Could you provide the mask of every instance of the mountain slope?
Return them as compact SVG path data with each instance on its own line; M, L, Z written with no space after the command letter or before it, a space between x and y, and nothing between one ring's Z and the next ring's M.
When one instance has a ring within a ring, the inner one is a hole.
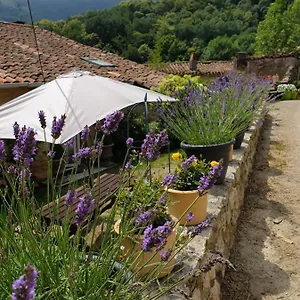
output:
M65 19L70 16L79 14L84 13L88 10L101 10L112 7L117 4L122 0L30 0L34 21L37 21L41 19L47 19L55 21L61 19ZM19 20L27 22L29 21L29 14L26 0L0 0L0 20L5 21L14 21Z

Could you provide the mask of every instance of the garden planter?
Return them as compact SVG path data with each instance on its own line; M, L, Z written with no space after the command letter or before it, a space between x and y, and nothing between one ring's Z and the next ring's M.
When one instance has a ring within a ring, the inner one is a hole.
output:
M114 143L107 145L103 145L102 152L100 159L102 161L107 161L111 160L111 159L113 156L113 149Z
M233 153L234 145L232 144L230 149L229 156L229 161L230 163L233 159Z
M199 197L198 196L198 192L197 190L189 191L180 191L172 189L167 189L169 201L168 206L168 210L170 214L179 220L179 225L196 225L202 222L206 219L207 213L207 193ZM190 222L187 222L186 217L189 212L192 212L194 216ZM193 206L189 209L190 204L191 205ZM194 200L198 197L197 201ZM186 213L185 212L188 208L188 211Z
M242 143L244 139L245 133L245 131L240 133L236 136L235 142L233 146L233 149L240 149Z
M225 178L228 167L229 159L229 154L231 147L232 144L234 144L234 140L233 140L226 143L213 145L190 145L183 142L181 142L181 148L185 150L187 156L191 156L194 155L199 158L200 157L205 160L209 162L212 161L219 161L223 158L223 169L221 175L217 181L216 184L222 184Z
M124 247L124 255L127 256L131 255L134 266L132 264L133 272L137 271L139 276L141 277L152 271L157 268L157 264L161 264L162 263L166 264L160 272L157 277L161 278L169 274L172 270L175 264L175 260L172 253L170 256L170 260L166 263L161 261L160 252L168 249L172 248L175 242L176 236L176 230L173 230L172 234L168 238L165 246L160 250L155 253L155 251L153 248L153 252L144 252L141 250L141 246L143 239L143 235L136 236L132 236L132 239L127 238L125 237L122 242L122 246ZM121 220L118 220L114 226L115 233L119 233L119 227Z

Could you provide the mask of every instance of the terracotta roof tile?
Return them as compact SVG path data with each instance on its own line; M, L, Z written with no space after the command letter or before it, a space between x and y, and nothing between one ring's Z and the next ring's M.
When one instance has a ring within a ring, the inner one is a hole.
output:
M125 59L114 54L95 48L83 45L49 31L35 27L38 42L39 54L43 66L45 81L50 81L59 75L75 69L89 71L96 74L117 79L126 82L143 82L143 85L148 88L156 88L161 80L165 75L165 73ZM34 37L32 26L9 23L0 23L0 83L27 82L39 82L43 81L38 56L36 44ZM88 57L96 59L100 59L115 65L115 67L100 67L82 60L80 57Z
M190 74L193 75L218 75L226 73L233 70L233 61L212 61L202 62L198 61L197 64L197 70L191 70L190 67L190 62L185 62L171 63L157 68L161 71L169 74L180 75Z

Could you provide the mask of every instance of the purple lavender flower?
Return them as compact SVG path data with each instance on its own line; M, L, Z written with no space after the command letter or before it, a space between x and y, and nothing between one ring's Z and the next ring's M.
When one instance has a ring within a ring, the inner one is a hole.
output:
M9 167L8 165L7 172L9 174L15 175L19 174L19 172L18 168L13 166L14 165L10 165Z
M101 132L101 126L102 128L101 121L99 120L97 120L95 124L95 131L98 132L96 133Z
M128 139L127 137L126 144L129 149L132 147L134 140L133 138L129 137Z
M75 221L78 226L91 212L95 202L92 198L92 195L90 190L86 190L85 194L81 197L79 198L79 202L76 211L76 219Z
M177 179L176 175L173 175L169 173L169 174L166 175L161 183L161 186L168 186L166 187L170 186L177 181Z
M160 198L159 197L158 203L163 206L166 204L166 200L167 194L165 191Z
M39 119L41 126L42 129L45 129L46 127L46 121L45 112L43 111L39 111L38 113Z
M80 159L89 158L91 154L92 151L91 148L87 147L80 149L79 152L73 155L73 159Z
M103 148L103 144L102 142L98 142L92 150L91 148L92 153L92 156L97 157L102 155Z
M195 162L197 159L195 155L193 155L191 156L183 162L181 167L183 170L187 170L191 164Z
M64 146L68 147L72 147L73 145L73 141L74 143L73 138L72 138L70 139L64 143Z
M208 218L199 224L195 226L188 229L189 236L193 238L194 237L197 235L201 234L202 231L210 226L211 226L211 220L212 219Z
M160 251L161 260L165 262L169 260L170 257L172 252L171 249L167 249Z
M20 131L20 127L18 123L16 121L13 126L13 130L15 138L17 139L18 135Z
M212 188L221 174L223 169L222 165L223 163L222 159L219 163L219 164L214 165L212 169L208 174L209 175L202 176L199 181L198 191L199 195L203 195L207 190Z
M162 131L157 135L152 131L147 134L141 147L140 157L147 160L152 161L156 160L159 157L161 148L167 145L168 136L166 130Z
M102 128L103 133L107 135L111 134L116 131L117 131L119 124L122 120L124 117L124 113L120 111L116 111L111 114L106 116L104 122L104 123L101 128Z
M192 212L188 212L186 216L186 220L187 222L191 222L194 218L194 214Z
M65 198L64 203L66 205L73 205L75 203L77 196L77 192L74 190L68 190L68 191Z
M54 157L55 153L53 150L50 150L47 155L47 157L51 159L52 158Z
M26 181L30 180L29 179L32 175L32 174L29 169L30 168L26 168L23 170L16 170L18 171L17 175L19 175L19 180L21 184L22 181L24 177L25 182Z
M82 131L81 134L81 140L83 141L87 141L89 137L90 133L90 130L88 126L86 125Z
M64 115L62 115L60 119L57 119L56 115L53 119L52 123L52 127L51 134L54 139L58 139L60 136L62 132L62 130L65 124L66 117L65 113Z
M136 217L135 224L138 226L146 226L150 223L152 222L156 215L156 212L152 210L153 211L139 211L138 214L137 219Z
M35 155L37 150L36 143L35 134L37 133L31 128L26 128L26 126L24 126L19 132L14 146L12 152L13 152L14 160L19 163L24 165L27 169L30 166L33 160L33 156Z
M0 161L4 161L6 157L5 149L5 145L3 140L0 140Z
M34 298L35 297L36 281L38 274L37 270L33 267L28 264L25 268L25 274L20 277L20 278L13 282L12 287L13 292L12 293L12 300L30 300Z
M158 250L162 249L166 243L168 236L170 236L173 231L173 227L172 229L173 224L171 221L167 221L164 225L153 228L152 224L147 227L144 232L144 236L141 247L144 252L152 252L154 247Z
M125 170L131 170L132 168L132 159L131 159L128 161L127 162L125 165Z

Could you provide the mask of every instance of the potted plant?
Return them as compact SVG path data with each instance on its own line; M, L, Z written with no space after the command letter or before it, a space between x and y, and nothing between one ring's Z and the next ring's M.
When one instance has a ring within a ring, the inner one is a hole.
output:
M148 133L142 145L140 154L134 151L124 166L124 181L126 185L117 197L117 208L122 218L115 223L114 229L116 233L122 236L122 244L124 257L132 262L131 267L138 276L147 276L150 274L156 273L158 277L162 277L170 273L174 265L175 243L177 232L177 220L171 217L167 211L166 202L166 193L159 183L153 180L149 175L151 162L157 159L161 148L165 146L167 142L167 135L165 130L156 135L153 131ZM142 161L148 162L144 170L140 174L138 168ZM131 147L134 142L130 137L127 141L127 146ZM138 161L134 167L133 161Z
M132 204L129 210L121 210L126 217L116 222L114 226L115 233L122 234L122 228L126 227L127 235L122 238L123 255L132 262L131 266L132 269L140 278L150 273L156 273L159 278L164 277L171 272L175 264L174 255L175 243L177 232L176 219L172 218L166 209L165 202L160 199L157 192L161 189L153 186L147 179L144 183L139 183L132 185L128 191L125 202L130 201ZM142 190L146 193L141 197L137 197L136 189ZM149 198L152 202L156 201L156 203L148 203ZM153 197L154 194L158 196Z
M174 153L171 158L178 160L179 164L177 168L175 177L169 174L162 180L162 185L166 187L168 195L168 210L170 214L179 220L179 224L184 225L195 225L205 221L207 214L207 195L210 188L212 188L222 171L222 162L213 161L210 163L197 159L194 155L184 160L181 159L182 156L178 153Z
M298 92L296 86L293 84L279 84L277 87L277 91L283 93L282 98L284 100L295 100L297 97Z
M207 161L218 161L223 160L223 171L217 182L221 184L224 180L228 166L230 150L235 141L235 137L246 129L249 125L249 121L256 118L264 105L269 83L261 79L255 81L250 77L240 74L231 74L217 80L210 85L207 90L201 89L191 89L187 88L186 95L183 100L162 107L159 112L162 119L166 124L168 128L177 138L181 140L181 148L185 150L187 156L195 155L197 157L201 157Z

